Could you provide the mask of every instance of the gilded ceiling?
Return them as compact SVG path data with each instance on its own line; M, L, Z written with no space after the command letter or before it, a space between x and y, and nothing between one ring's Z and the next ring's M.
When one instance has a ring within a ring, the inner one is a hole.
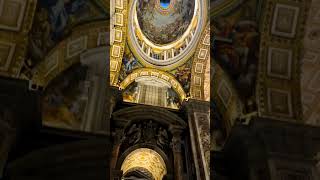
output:
M208 67L210 60L210 31L207 20L207 2L198 0L192 1L168 1L166 7L159 1L148 1L150 2L135 0L130 1L122 0L116 0L111 12L114 13L114 20L111 26L111 57L110 68L111 72L110 76L112 85L117 86L124 90L124 96L127 101L140 102L139 92L146 88L152 90L157 94L163 94L155 99L164 99L168 98L168 105L164 107L174 107L179 108L179 103L191 97L197 99L208 100L209 95L208 91L204 92L204 86L208 87L209 82L205 75L211 69ZM149 80L158 88L149 87ZM160 92L166 91L167 88L169 91L164 94ZM159 87L165 88L160 91ZM179 22L184 24L179 25Z
M73 29L81 24L95 21L104 20L107 18L106 12L101 8L99 3L97 1L75 0L77 1L51 0L50 1L44 0L39 0L37 4L37 8L35 14L33 22L33 26L29 35L30 38L29 43L29 48L28 59L30 59L26 65L24 70L33 68L43 61L49 52L72 33ZM21 73L26 73L25 70Z
M138 0L136 8L137 8L137 14L139 25L142 31L147 38L153 42L160 45L169 43L174 41L181 37L186 31L189 26L194 15L195 0L182 1L176 0L171 0L168 8L164 9L160 4L160 0L151 0L147 1L143 0Z
M222 0L211 0L212 5L210 15L215 18L211 26L216 33L217 50L213 53L214 58L225 72L227 80L218 82L233 82L225 87L221 84L217 84L217 90L227 88L230 93L220 93L220 97L227 98L220 102L232 102L228 97L238 96L241 101L249 97L249 102L243 102L246 112L250 103L257 102L256 107L262 110L258 113L268 116L272 114L286 119L292 117L300 120L299 109L302 100L304 120L310 124L319 124L318 112L320 107L318 101L320 96L318 90L318 81L319 38L319 0L313 0L310 9L304 41L305 49L302 66L302 76L301 80L302 94L293 87L300 83L298 65L301 59L300 46L301 36L304 27L297 26L298 22L303 23L308 6L308 1L284 1L280 3L274 0L252 1ZM79 62L80 56L85 50L105 45L109 23L105 20L108 12L108 4L101 0L89 1L82 0L70 1L58 1L30 0L24 1L4 0L0 10L0 72L1 76L31 80L36 85L45 86L53 79L73 64ZM167 69L163 67L162 71L172 74L179 83L187 97L196 97L202 99L209 94L204 87L209 87L204 72L208 75L208 64L206 60L210 57L206 51L206 36L198 37L198 44L202 43L203 47L193 49L197 56L186 56L183 62ZM111 60L111 80L113 85L120 86L119 75L121 67L129 69L136 64L128 58L131 65L122 62L125 49L128 48L126 26L128 15L125 11L131 1L116 0L116 12L112 18L117 24L117 31L110 31L117 37L114 41L116 45L111 48L111 52L118 53ZM149 15L154 19L148 22L138 21L144 36L148 37L155 46L159 43L169 43L182 37L181 33L185 27L181 26L181 32L166 27L170 21L166 21L160 25L151 23L158 17ZM172 0L166 9L157 5L158 1L153 1L156 14L164 18L172 18L183 19L192 24L190 19L193 8L181 8L180 17L176 16L174 12L178 12L175 6L182 7L197 6L191 1L177 1ZM169 50L164 51L154 51L153 55L159 53L156 60L161 64L161 60L170 59ZM170 37L163 36L164 33L149 33L148 25L156 27L155 31L173 31ZM141 62L134 52L132 52L141 67L154 68L151 64ZM273 58L279 58L285 68L275 68ZM149 6L140 1L144 9L138 8L138 13L148 13ZM262 18L273 26L269 29L260 23ZM283 24L279 16L293 19ZM204 89L185 90L192 87L201 87ZM290 49L290 45L294 45L294 49ZM275 102L278 106L272 106ZM196 57L198 62L194 63ZM290 61L285 61L286 57ZM284 85L283 89L280 85Z
M60 62L58 67L52 60L50 65L46 60L51 54L55 54L53 51L63 44L67 45L65 41L73 34L79 32L79 26L96 22L105 22L108 14L106 3L100 0L89 1L81 0L71 1L57 0L37 0L39 1L31 0L20 1L12 0L1 1L0 18L0 27L2 36L1 39L3 49L0 64L0 74L7 77L11 77L25 79L34 81L33 83L44 87L47 83L37 82L38 77L34 77L34 75L41 76L47 75L58 70L60 72L70 66ZM37 70L44 68L38 66L48 66L49 70L51 65L55 66L50 73L38 74Z

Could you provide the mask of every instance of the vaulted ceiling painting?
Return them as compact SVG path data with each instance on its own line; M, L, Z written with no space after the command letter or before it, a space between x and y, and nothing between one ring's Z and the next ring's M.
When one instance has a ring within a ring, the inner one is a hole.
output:
M109 34L111 34L110 61L110 83L117 88L123 88L123 99L132 102L155 104L177 109L183 101L190 99L209 100L210 78L212 87L211 96L220 109L222 116L230 120L230 125L238 115L246 116L251 113L267 117L279 117L284 120L292 118L297 121L317 125L320 118L316 115L319 110L318 101L318 84L317 62L319 53L318 32L318 1L313 1L308 15L308 1L287 1L263 0L259 1L211 0L211 8L209 14L211 18L210 26L206 17L208 1L168 1L167 5L160 1L153 0L148 3L144 1L114 1L111 20L113 27L110 29L108 20L109 4L102 0L49 1L39 0L28 0L24 1L4 0L5 8L0 9L0 76L29 80L31 89L45 90L49 84L63 78L68 69L84 65L93 68L92 64L82 59L86 57L95 58L89 53L91 49L106 47L109 42ZM137 97L138 88L159 93L157 98L150 101L148 92L145 97ZM67 108L69 112L82 106L70 103ZM210 29L214 32L210 51ZM80 86L87 87L86 76ZM301 82L302 92L295 87ZM307 29L303 25L308 16ZM304 45L305 51L298 50ZM151 83L158 88L150 88ZM302 67L302 78L299 77ZM165 102L160 101L165 96ZM180 28L175 28L175 23Z
M111 27L111 53L110 72L111 84L118 87L123 90L124 101L134 103L138 103L161 106L170 108L179 109L182 102L192 98L203 100L209 100L209 91L203 89L210 86L209 75L210 68L208 68L210 60L210 30L207 17L208 5L206 1L193 0L191 1L177 1L173 0L168 2L168 6L164 6L159 0L153 0L149 1L137 0L128 1L116 0L112 10L113 19Z

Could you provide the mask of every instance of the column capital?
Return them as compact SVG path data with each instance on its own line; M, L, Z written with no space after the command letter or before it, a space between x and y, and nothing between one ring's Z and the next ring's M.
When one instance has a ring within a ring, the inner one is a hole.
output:
M169 130L173 135L174 136L180 136L183 131L185 128L180 126L175 125L171 125L169 126Z

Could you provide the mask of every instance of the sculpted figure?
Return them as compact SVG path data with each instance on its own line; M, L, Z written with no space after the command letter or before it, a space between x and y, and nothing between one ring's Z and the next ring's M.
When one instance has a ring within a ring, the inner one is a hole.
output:
M167 143L168 141L168 135L166 130L161 127L160 126L159 131L157 137L157 145L158 145L163 148Z
M129 144L136 144L141 138L141 125L138 126L138 128L136 124L133 124L130 128L128 132L127 133L127 137L131 137L129 139Z

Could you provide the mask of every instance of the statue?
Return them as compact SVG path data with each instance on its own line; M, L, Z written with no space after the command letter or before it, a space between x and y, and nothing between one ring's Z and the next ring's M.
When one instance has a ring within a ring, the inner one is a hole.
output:
M128 132L127 133L127 137L131 137L129 139L129 144L135 144L139 142L141 138L141 125L138 126L138 128L136 124L133 124L130 128Z
M167 144L168 140L168 135L166 130L161 127L160 126L159 131L157 135L157 145L161 147L162 148Z
M154 125L152 121L148 121L150 122L144 122L144 127L143 131L144 135L143 137L145 142L147 143L151 143L155 142L155 134Z
M173 150L173 151L177 152L181 152L181 145L182 141L180 136L173 136L171 144L171 146Z

